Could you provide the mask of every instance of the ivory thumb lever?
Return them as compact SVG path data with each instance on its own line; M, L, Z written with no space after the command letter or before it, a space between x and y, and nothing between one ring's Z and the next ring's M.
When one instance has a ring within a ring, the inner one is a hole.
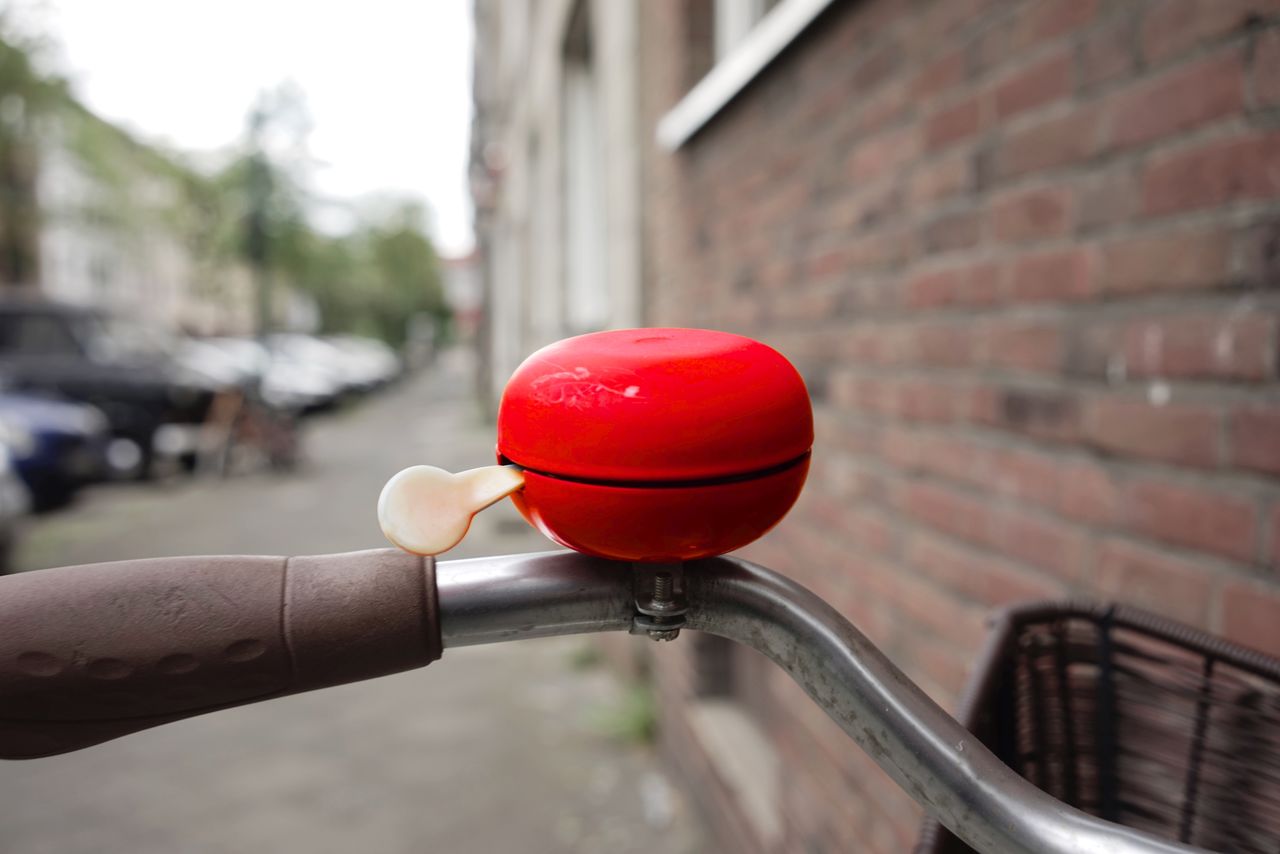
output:
M378 500L378 517L382 532L390 542L407 552L420 555L436 555L451 549L463 539L475 514L523 487L524 479L521 470L513 466L488 466L454 474L433 466L421 465L405 469L392 477L384 487Z

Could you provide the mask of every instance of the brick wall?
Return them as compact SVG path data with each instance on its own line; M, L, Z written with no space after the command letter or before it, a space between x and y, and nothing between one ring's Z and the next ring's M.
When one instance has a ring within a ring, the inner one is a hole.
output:
M953 707L992 607L1018 600L1079 594L1126 601L1280 655L1280 388L1276 385L1280 286L1280 4L1272 0L918 0L849 0L837 5L680 151L647 153L650 322L735 330L770 342L802 367L816 407L817 437L811 483L791 517L746 555L794 577L839 607L937 700ZM752 710L782 758L784 834L773 851L908 851L919 812L788 680L775 674ZM693 744L680 704L691 695L691 645L677 643L655 654L670 755L690 775L733 852L755 848L725 786ZM687 6L680 0L642 5L647 127L687 88L678 54L690 42Z

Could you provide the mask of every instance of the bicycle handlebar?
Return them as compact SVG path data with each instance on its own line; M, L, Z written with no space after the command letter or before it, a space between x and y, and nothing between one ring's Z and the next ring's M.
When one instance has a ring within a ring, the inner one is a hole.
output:
M632 575L617 563L567 552L444 562L384 550L315 557L178 558L93 565L0 578L0 757L27 758L66 752L170 721L260 700L424 666L451 647L548 635L634 630L636 614ZM1172 854L1199 850L1092 817L1049 796L1011 770L919 689L836 611L799 585L746 561L723 557L691 563L684 575L688 627L746 643L772 658L885 770L932 815L978 851L1036 854Z
M441 647L433 561L392 549L313 557L188 557L95 564L0 577L0 758L21 759L63 753L168 722L224 708L423 666L440 657Z

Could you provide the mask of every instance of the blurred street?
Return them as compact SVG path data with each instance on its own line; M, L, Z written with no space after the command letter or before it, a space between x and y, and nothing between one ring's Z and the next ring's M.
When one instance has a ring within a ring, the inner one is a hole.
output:
M66 756L0 766L0 849L9 854L97 852L346 852L355 851L560 852L704 851L687 810L646 749L610 739L599 721L626 707L626 690L602 667L583 666L589 644L580 638L456 650L428 669L189 720ZM16 558L20 569L149 556L201 553L313 553L381 547L374 509L381 484L400 467L425 461L454 471L492 462L493 433L469 402L466 359L455 352L362 406L308 424L306 461L297 476L248 475L223 481L183 479L161 488L117 485L88 489L68 512L31 520ZM480 516L456 556L546 549L550 546L505 503Z

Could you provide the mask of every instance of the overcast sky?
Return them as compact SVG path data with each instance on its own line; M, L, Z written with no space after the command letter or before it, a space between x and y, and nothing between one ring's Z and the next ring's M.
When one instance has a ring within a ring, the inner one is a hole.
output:
M464 252L472 245L471 216L465 174L470 116L471 4L465 0L153 0L0 0L0 9L12 10L25 31L38 28L61 46L61 64L79 96L95 112L147 138L189 150L210 150L232 143L243 131L246 113L260 90L291 78L304 91L313 124L309 150L320 165L314 176L321 194L346 198L387 191L424 198L433 210L437 240L444 255Z

